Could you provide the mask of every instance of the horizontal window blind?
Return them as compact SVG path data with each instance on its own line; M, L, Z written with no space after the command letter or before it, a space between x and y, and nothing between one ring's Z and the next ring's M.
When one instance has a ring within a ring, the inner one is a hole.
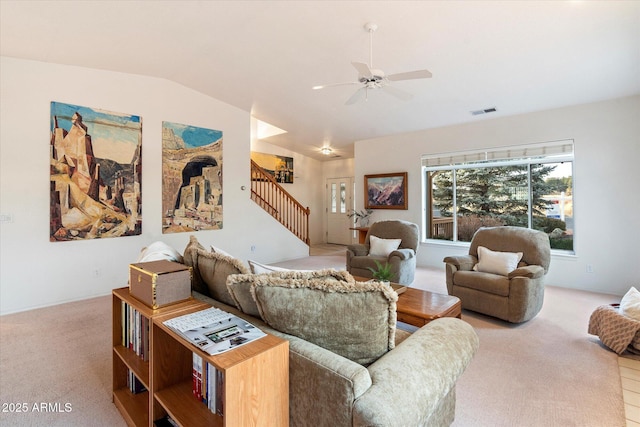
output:
M422 155L422 165L425 167L430 167L476 163L528 159L545 158L557 156L573 156L573 140L564 140L543 143L493 148L488 149L428 155Z

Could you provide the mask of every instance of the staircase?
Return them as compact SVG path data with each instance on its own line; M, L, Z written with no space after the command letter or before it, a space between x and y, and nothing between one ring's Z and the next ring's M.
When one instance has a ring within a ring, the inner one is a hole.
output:
M294 198L266 171L251 160L251 199L255 202L301 240L309 246L309 222L310 208L304 207Z

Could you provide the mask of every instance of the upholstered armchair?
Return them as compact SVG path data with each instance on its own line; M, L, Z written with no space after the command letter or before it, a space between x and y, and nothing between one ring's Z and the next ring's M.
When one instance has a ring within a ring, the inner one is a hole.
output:
M353 275L372 279L372 273L368 268L377 269L375 261L385 264L389 263L393 274L391 281L407 285L413 283L416 265L416 254L419 243L419 230L416 224L400 220L378 221L370 226L363 244L353 244L347 246L346 257L346 270Z
M446 281L449 294L461 299L463 309L474 311L514 323L519 323L527 321L534 317L542 308L544 297L544 279L550 265L550 244L548 236L541 231L518 227L503 226L497 227L480 228L473 236L468 255L446 257L444 261L446 265Z

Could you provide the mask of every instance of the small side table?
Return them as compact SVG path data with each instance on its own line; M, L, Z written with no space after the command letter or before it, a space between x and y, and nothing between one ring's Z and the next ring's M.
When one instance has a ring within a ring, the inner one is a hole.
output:
M369 227L353 227L355 228L350 228L348 229L358 231L358 237L360 245L365 243L366 236L369 230Z

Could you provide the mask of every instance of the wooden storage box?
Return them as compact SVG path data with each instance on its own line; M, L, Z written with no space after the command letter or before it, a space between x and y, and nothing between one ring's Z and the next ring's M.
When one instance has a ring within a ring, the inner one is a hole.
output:
M131 295L144 303L154 309L186 300L191 298L191 267L175 262L163 260L130 264L129 279L129 286Z

